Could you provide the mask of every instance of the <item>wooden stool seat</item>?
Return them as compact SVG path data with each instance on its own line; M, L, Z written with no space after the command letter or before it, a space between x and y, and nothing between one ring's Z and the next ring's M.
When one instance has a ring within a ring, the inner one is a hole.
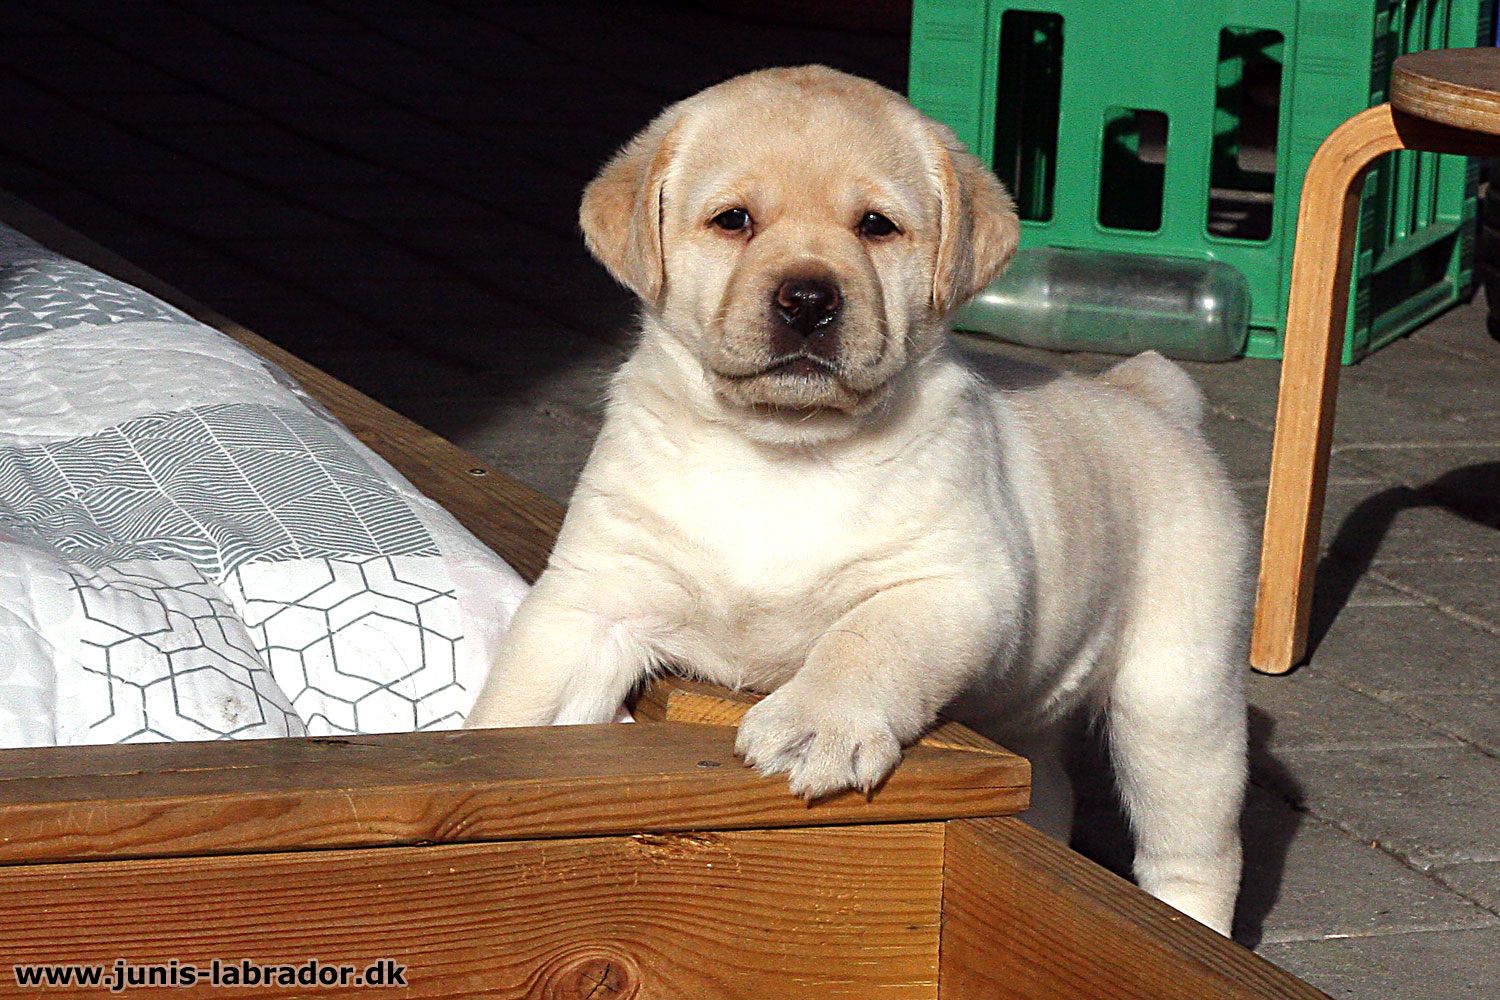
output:
M1415 53L1398 59L1393 69L1390 90L1391 107L1408 114L1449 126L1500 135L1500 50L1491 48L1437 50Z
M1345 328L1361 181L1377 157L1403 148L1464 155L1500 155L1500 49L1439 49L1402 56L1393 66L1390 101L1352 117L1327 137L1308 168L1300 202L1251 653L1252 666L1265 673L1285 673L1305 655L1342 346Z

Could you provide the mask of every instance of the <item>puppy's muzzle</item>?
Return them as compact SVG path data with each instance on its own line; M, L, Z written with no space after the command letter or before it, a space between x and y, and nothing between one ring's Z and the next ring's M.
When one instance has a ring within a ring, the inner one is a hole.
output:
M827 362L832 362L838 351L837 321L842 310L843 300L839 287L833 282L819 278L797 277L784 280L773 294L771 303L772 323L770 346L773 357L788 360L806 358Z

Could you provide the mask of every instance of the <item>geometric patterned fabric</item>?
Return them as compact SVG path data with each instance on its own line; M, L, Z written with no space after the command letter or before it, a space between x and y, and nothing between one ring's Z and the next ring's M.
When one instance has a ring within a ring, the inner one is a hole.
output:
M51 252L0 225L0 481L0 746L289 736L447 728L460 726L525 585L507 566L337 424L281 373L227 338L146 293Z
M329 424L305 410L254 404L219 405L140 417L91 436L21 448L0 448L0 529L10 529L92 568L134 558L181 558L193 563L206 576L217 581L242 562L376 553L437 555L434 542L400 496L359 454L349 449Z
M0 267L0 340L8 340L82 324L101 325L134 320L157 320L192 322L189 317L169 305L82 265L67 260L43 258L39 260L10 263Z

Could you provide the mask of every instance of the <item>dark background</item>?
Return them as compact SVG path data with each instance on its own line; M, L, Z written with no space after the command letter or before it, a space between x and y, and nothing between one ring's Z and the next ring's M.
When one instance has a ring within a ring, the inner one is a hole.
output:
M568 466L596 428L599 391L628 341L633 304L586 255L574 221L579 192L599 164L664 106L728 76L761 66L821 61L905 90L908 3L467 2L463 0L6 0L0 14L0 185L194 297L562 499L572 483ZM579 365L594 369L583 390L552 389L566 368L575 382Z

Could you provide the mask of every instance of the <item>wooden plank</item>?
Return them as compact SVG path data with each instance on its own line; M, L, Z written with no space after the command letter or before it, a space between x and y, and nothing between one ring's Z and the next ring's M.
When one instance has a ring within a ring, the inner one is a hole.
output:
M564 514L561 505L481 462L458 447L196 301L147 272L9 194L0 191L0 220L52 249L145 290L224 333L285 370L363 442L392 465L425 494L441 504L482 541L506 559L527 581L533 581L543 568Z
M212 959L262 964L349 963L361 968L384 958L405 966L406 990L266 987L230 990L235 997L364 996L678 1000L813 998L935 999L944 834L940 824L691 834L122 862L0 869L0 939L6 941L0 995L107 995L106 991L19 990L13 977L14 963L170 963L208 968ZM192 988L131 989L130 996L196 997L224 994L202 983Z
M635 701L632 710L637 719L643 721L669 721L715 725L738 726L746 711L764 696L752 692L732 690L716 685L674 676L663 676L653 680ZM1008 756L1014 756L988 739L959 723L941 719L938 724L918 741L921 746Z
M946 825L940 981L941 1000L1098 1000L1327 1000L1327 996L1013 818L954 821Z
M733 733L723 727L674 723L421 733L335 738L57 748L0 751L0 863L227 853L440 842L447 843L622 833L852 824L1014 813L1026 806L1028 770L1025 761L1009 756L914 746L891 778L869 799L852 791L808 805L788 793L784 779L760 777L733 757Z
M737 726L748 709L761 699L761 695L745 691L737 691L711 684L673 676L654 678L630 707L636 720L647 722L668 721L727 726Z

